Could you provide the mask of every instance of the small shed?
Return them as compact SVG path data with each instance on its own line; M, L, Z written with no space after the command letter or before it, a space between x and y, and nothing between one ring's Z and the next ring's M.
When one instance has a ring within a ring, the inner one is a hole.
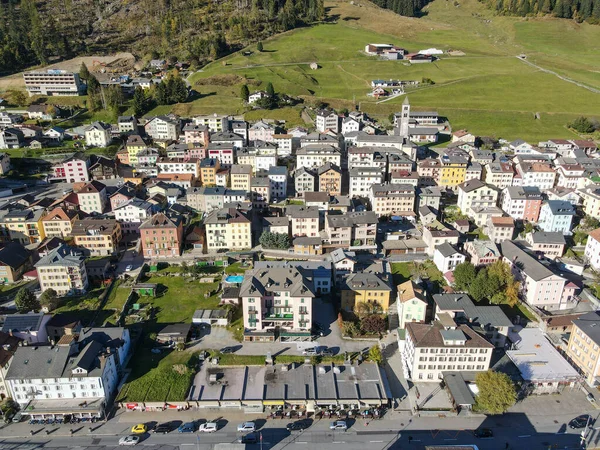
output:
M462 409L471 410L475 403L475 399L473 393L469 387L469 384L474 384L474 376L470 373L448 371L450 372L443 372L443 379L449 392L453 405L459 413Z
M174 324L169 324L159 331L156 337L157 342L164 343L184 343L188 341L189 336L191 328L191 324L187 323L178 323Z
M156 294L157 288L157 284L153 283L138 283L133 286L132 290L138 294L140 296L150 296L154 297Z
M215 309L213 310L196 310L193 316L192 323L195 324L204 324L214 326L228 326L230 318L230 312L224 309Z

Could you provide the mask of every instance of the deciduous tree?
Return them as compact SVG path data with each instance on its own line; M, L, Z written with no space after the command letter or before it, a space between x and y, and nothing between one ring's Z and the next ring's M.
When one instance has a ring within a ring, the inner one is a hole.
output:
M18 292L15 298L15 305L19 313L26 313L32 311L39 311L41 308L40 303L32 292L25 288L21 288Z
M516 401L516 392L514 384L506 374L489 370L488 371L477 374L475 381L479 392L476 397L476 404L475 406L477 410L488 414L504 414Z
M474 265L470 262L465 262L457 265L453 273L454 279L454 285L457 290L462 291L466 291L468 292L471 285L475 279L477 275L477 271Z

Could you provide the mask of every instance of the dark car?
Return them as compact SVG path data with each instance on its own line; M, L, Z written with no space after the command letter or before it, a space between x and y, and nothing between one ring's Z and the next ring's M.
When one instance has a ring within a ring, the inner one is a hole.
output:
M171 432L173 428L170 422L166 423L165 423L157 425L154 429L154 433L165 434Z
M330 357L334 356L334 354L332 350L328 349L322 349L319 354L320 356L325 357Z
M302 420L298 420L298 421L290 423L286 426L287 431L302 431L308 428L309 428L310 424L308 421Z
M576 417L569 422L569 427L572 429L579 429L587 427L588 421L591 425L591 416L587 414L585 414Z
M220 350L220 353L225 354L227 354L234 353L236 349L233 347L225 347Z
M178 428L178 432L181 433L194 433L196 429L196 424L193 422L188 422L183 424Z
M238 438L238 442L244 444L255 444L259 442L259 437L258 433L253 432L245 435L243 435Z
M478 438L491 438L493 437L493 433L491 429L487 428L480 428L482 429L478 429L473 432L474 436Z

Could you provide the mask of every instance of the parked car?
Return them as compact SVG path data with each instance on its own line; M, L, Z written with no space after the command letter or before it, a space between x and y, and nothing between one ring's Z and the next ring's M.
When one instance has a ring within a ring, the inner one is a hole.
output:
M330 423L330 430L339 431L346 431L347 429L347 425L345 421L336 421Z
M325 348L326 349L322 349L319 353L320 356L325 357L330 357L334 356L334 354L332 350Z
M286 426L287 431L302 431L306 429L310 426L310 423L304 420L298 420L298 421L290 423Z
M136 435L130 435L128 436L124 436L119 439L119 446L133 446L138 444L140 440L140 437Z
M237 431L240 432L252 432L256 431L256 427L254 422L245 422L243 423L238 425L237 427Z
M135 434L142 434L147 432L147 427L144 423L135 425L131 428L131 432Z
M213 422L206 422L208 423L204 423L199 426L198 432L203 432L210 433L218 431L218 427L217 423Z
M227 354L234 353L236 349L233 347L225 347L220 350L220 353L225 354Z
M315 347L309 347L311 348L307 348L302 351L302 354L306 356L316 356L317 354L317 348Z
M493 433L491 429L487 428L480 428L482 429L478 429L473 432L474 436L478 438L491 438L493 437Z
M591 416L587 414L583 414L583 415L578 416L570 421L568 426L572 429L579 429L584 428L587 426L588 422L592 423L592 421Z
M128 272L132 271L133 269L133 265L130 264L126 266L125 271Z
M172 431L172 426L170 422L169 422L157 425L154 429L154 433L165 434L166 434Z
M595 403L595 399L593 395L590 393L588 393L586 397L589 402L594 403Z
M12 417L12 421L13 423L17 423L22 421L28 416L19 411Z
M191 433L195 432L196 428L196 426L194 422L187 422L178 427L178 432L181 433Z
M238 438L238 443L245 444L255 444L259 442L259 437L258 433L252 432L247 434L243 435Z

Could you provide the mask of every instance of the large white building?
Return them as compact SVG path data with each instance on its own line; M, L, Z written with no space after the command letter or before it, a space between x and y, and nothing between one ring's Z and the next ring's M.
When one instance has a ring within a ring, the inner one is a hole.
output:
M443 377L443 372L449 371L470 372L482 372L489 369L494 346L467 325L461 325L443 326L439 321L431 324L411 323L406 323L406 332L402 357L404 367L407 377L414 382L439 382ZM452 319L448 317L451 323Z
M23 75L26 90L30 96L36 95L53 96L74 96L83 95L85 91L85 84L79 79L79 74L70 72L64 70L50 69L46 71L36 71L24 72Z
M349 170L349 179L350 183L349 192L349 197L368 197L370 193L373 184L383 184L385 173L381 168L375 167L361 167Z
M137 198L133 198L114 209L115 219L121 223L122 234L133 234L131 233L139 234L139 225L152 216L153 212L153 205L146 201Z
M90 126L86 128L85 133L86 145L90 147L98 147L102 148L108 146L112 140L110 132L111 127L107 124L100 122L93 122Z
M541 162L520 162L517 166L518 177L513 178L513 185L528 186L537 186L541 191L552 189L554 186L556 177L556 173L549 163Z
M55 290L59 296L71 294L84 294L88 287L88 277L85 264L85 257L80 249L63 245L51 251L45 256L40 259L35 265L38 275L38 279L40 286L42 292L50 288Z
M575 209L573 205L567 201L553 200L549 200L542 205L539 218L538 225L542 231L551 232L559 232L569 236L573 233L571 231L572 221L575 214Z
M334 111L327 109L317 111L316 120L316 127L319 132L324 132L329 130L335 133L339 133L339 117Z
M297 161L297 167L315 168L323 166L325 163L330 162L340 168L341 160L341 154L338 148L330 145L320 145L308 145L298 149L296 153Z
M592 231L588 234L588 238L585 249L585 256L592 268L596 270L600 270L600 228L599 228Z

